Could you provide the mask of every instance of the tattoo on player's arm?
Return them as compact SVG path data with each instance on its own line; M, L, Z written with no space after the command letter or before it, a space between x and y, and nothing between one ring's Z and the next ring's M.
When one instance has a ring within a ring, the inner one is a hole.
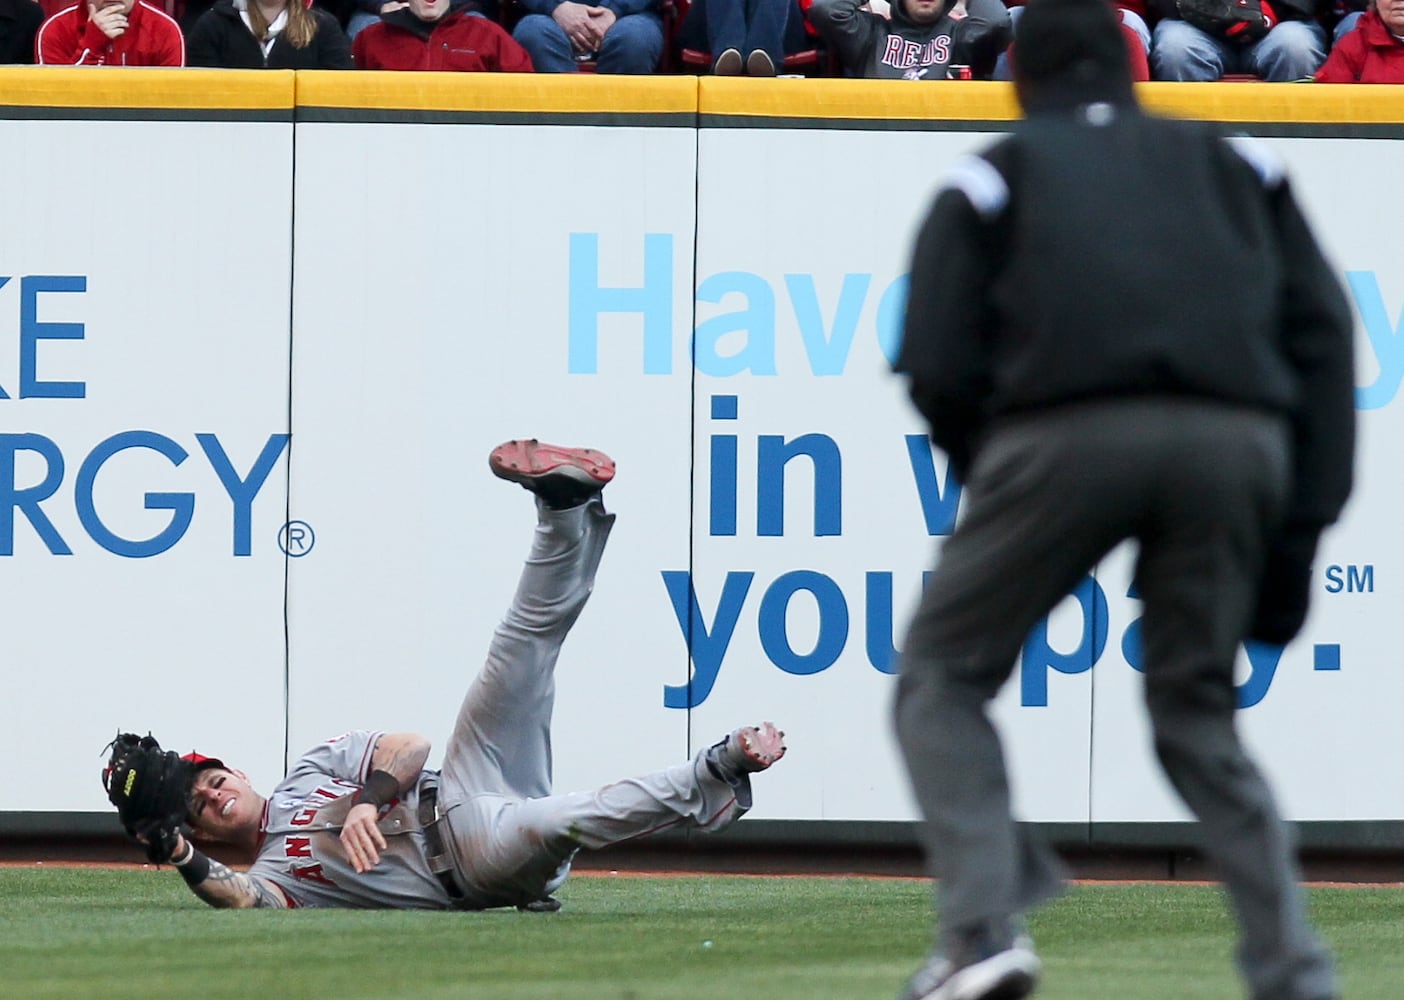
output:
M393 776L399 783L402 791L412 785L417 779L427 759L431 744L426 738L412 733L383 734L379 739L372 757L371 769L384 771Z
M209 863L209 872L205 879L191 886L193 892L208 904L220 908L287 908L286 900L274 886L262 879L239 872L211 859Z

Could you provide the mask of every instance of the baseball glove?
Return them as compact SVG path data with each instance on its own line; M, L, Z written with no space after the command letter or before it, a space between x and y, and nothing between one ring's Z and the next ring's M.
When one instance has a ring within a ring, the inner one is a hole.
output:
M109 752L108 761L102 772L102 781L110 801L117 807L119 818L129 836L143 844L149 861L157 864L168 861L176 845L176 836L187 816L187 804L196 768L173 751L163 751L155 737L119 732L104 752Z
M1176 0L1176 7L1182 19L1213 37L1245 45L1261 40L1276 23L1277 19L1269 3L1264 0Z

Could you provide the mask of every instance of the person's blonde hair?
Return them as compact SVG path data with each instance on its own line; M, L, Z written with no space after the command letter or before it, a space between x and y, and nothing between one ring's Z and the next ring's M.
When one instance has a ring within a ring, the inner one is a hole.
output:
M317 30L317 22L309 7L301 0L287 0L287 24L282 34L294 48L302 49L308 46L314 38ZM264 16L257 0L251 0L247 7L252 32L262 42L267 40L268 22Z

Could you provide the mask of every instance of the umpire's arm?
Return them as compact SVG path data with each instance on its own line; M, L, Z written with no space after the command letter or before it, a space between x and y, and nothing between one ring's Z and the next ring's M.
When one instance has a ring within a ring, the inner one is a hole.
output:
M1288 530L1306 531L1313 537L1338 517L1352 488L1355 441L1355 390L1353 320L1346 294L1297 204L1282 162L1254 141L1232 136L1225 146L1250 168L1265 194L1268 215L1282 272L1278 306L1280 347L1298 381L1298 399L1291 416L1294 441L1294 484L1285 519Z
M1355 442L1355 390L1353 321L1346 295L1294 199L1285 178L1269 192L1285 270L1282 307L1284 349L1299 378L1300 398L1294 417L1294 487L1286 522L1318 529L1336 520L1352 489Z
M1003 177L986 159L971 156L961 160L950 170L918 235L912 257L909 294L901 350L893 369L910 377L910 398L928 422L933 441L946 452L957 475L965 479L986 419L985 408L991 389L988 351L994 323L991 290L1001 254L998 221L1003 216L1009 196Z

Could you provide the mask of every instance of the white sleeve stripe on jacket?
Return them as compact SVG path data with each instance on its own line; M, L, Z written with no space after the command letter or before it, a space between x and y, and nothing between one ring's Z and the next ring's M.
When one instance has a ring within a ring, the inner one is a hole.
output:
M1280 158L1247 136L1236 135L1228 137L1228 144L1233 151L1253 168L1266 188L1275 189L1283 183L1286 176L1285 167Z
M51 23L56 19L71 11L76 9L77 5L75 4L52 14L45 20L36 33L35 37L36 41L36 62L41 65L45 64L43 56L43 47L40 43L42 36Z
M946 173L938 190L953 189L962 193L982 218L989 219L1000 213L1009 202L1010 193L1006 182L997 169L986 160L978 156L969 155L959 158Z

